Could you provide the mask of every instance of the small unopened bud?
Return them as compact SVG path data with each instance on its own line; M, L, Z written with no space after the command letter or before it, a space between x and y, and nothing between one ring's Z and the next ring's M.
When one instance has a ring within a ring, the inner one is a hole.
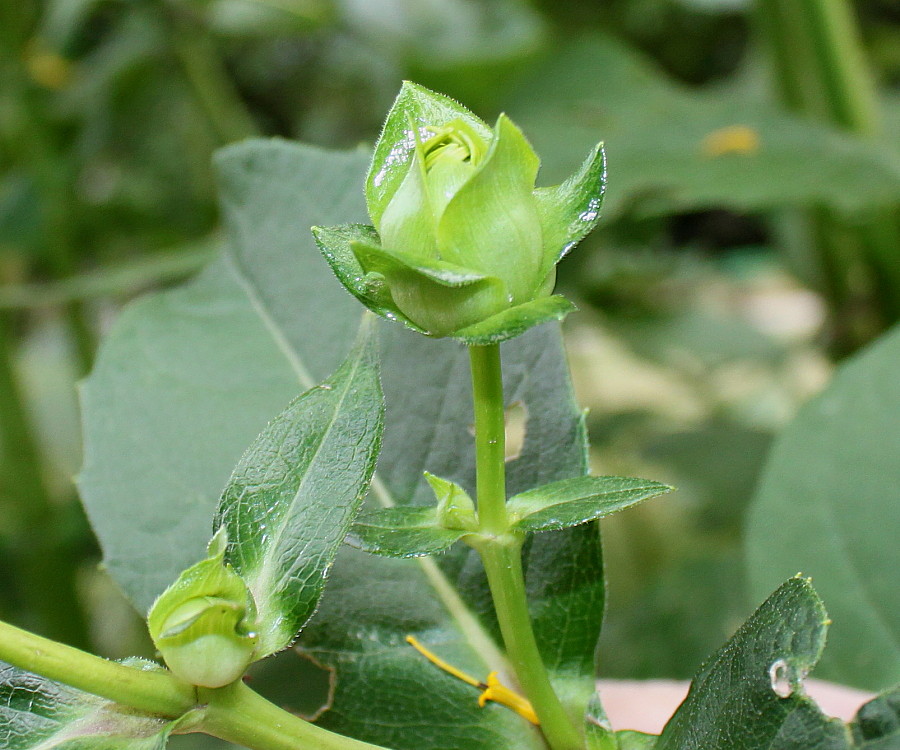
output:
M243 580L224 560L226 541L222 529L210 543L208 557L186 570L156 601L150 611L148 621L151 636L167 665L174 674L189 683L210 688L221 687L239 679L253 660L257 637L255 630L255 607L252 597Z
M596 147L577 173L558 187L535 188L540 161L520 129L503 114L492 128L453 100L406 82L388 116L366 182L366 199L373 226L313 227L320 248L345 286L374 312L434 336L471 337L473 327L487 337L513 335L557 315L565 306L545 303L555 284L556 263L596 225L605 184L603 149Z
M437 519L442 528L454 530L477 531L478 523L474 502L465 490L456 483L425 472L425 477L435 494L437 501Z

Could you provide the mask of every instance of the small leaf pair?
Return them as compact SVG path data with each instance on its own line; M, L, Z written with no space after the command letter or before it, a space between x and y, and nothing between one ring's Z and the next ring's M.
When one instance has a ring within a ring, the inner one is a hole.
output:
M609 476L597 477L583 476L551 483L512 497L507 504L511 534L523 535L530 532L558 530L590 522L632 506L646 499L669 492L672 487L650 480ZM442 553L460 539L477 543L478 533L474 513L465 525L449 526L447 520L445 498L452 495L458 506L466 507L472 502L463 489L454 483L427 475L439 499L438 507L398 507L365 513L353 526L347 541L352 545L371 553L395 557L410 557Z
M366 181L366 200L373 226L355 224L312 228L316 241L341 283L373 312L435 337L451 336L471 344L494 343L512 337L541 322L562 318L575 308L562 296L552 296L557 262L597 224L605 186L605 158L600 144L591 152L579 171L563 184L547 188L534 188L540 160L522 133L508 117L501 115L493 129L455 101L411 83L404 84L386 120Z

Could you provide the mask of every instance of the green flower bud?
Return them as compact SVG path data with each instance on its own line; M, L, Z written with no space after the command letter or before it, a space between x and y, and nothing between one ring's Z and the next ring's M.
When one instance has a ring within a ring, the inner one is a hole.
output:
M573 308L561 298L550 298L555 280L555 264L596 225L605 184L605 163L601 147L595 148L577 174L556 188L535 188L539 160L522 133L504 114L492 128L449 98L408 83L401 90L378 141L366 184L366 197L373 228L356 225L312 229L322 250L343 284L373 311L434 336L452 336L474 343L503 340L547 319L560 317Z
M437 501L437 517L439 525L446 529L457 530L476 531L478 527L477 514L473 500L463 488L454 482L438 477L425 471L425 477L435 494Z
M254 626L256 614L254 602L243 580L223 559L227 544L223 528L210 543L207 558L189 568L156 600L148 616L149 633L167 665L174 674L191 684L213 688L229 684L240 678L253 660L257 637Z

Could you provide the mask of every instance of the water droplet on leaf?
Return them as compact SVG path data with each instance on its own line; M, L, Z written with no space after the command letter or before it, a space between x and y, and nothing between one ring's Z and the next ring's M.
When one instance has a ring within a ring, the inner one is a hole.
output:
M791 696L794 690L791 680L791 669L788 663L783 659L779 659L772 663L769 668L769 675L771 688L776 695L781 698L787 698Z

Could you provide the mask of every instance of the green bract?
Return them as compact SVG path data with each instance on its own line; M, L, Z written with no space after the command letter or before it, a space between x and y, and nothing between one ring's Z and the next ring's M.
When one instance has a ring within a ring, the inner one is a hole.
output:
M600 144L591 152L579 171L563 184L548 188L534 188L540 161L523 134L509 118L502 114L493 129L453 100L406 82L391 110L375 150L365 187L368 210L374 226L354 225L312 228L318 244L340 281L372 311L430 335L455 337L479 345L509 338L544 320L561 318L574 308L563 297L552 295L556 263L597 224L605 185L605 158Z
M179 577L155 602L148 615L148 625L152 639L173 673L191 684L213 688L229 684L240 678L253 660L257 637L255 630L256 609L252 598L243 580L224 560L227 539L221 530L210 543L207 558L185 570Z

